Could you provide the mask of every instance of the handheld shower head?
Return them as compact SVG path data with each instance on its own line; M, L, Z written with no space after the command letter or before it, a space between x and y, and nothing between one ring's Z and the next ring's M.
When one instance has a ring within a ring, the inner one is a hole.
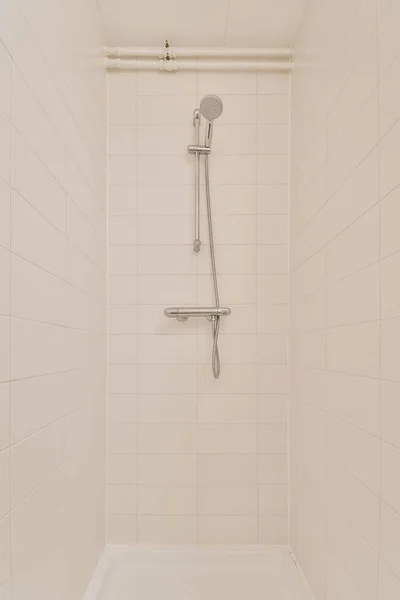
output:
M207 95L202 98L200 105L200 112L207 120L205 139L205 145L210 148L211 144L213 128L213 121L219 117L222 113L223 109L223 105L222 101L218 96L214 95Z
M203 97L200 103L200 111L203 116L209 121L213 121L220 116L223 110L223 105L222 101L218 96L214 95L207 95Z

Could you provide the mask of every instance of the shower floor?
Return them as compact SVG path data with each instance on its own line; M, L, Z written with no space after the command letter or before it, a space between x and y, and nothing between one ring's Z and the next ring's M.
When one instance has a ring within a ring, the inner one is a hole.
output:
M161 598L168 600L261 600L312 600L311 596L289 550L284 547L175 548L163 547L117 547L109 546L100 562L90 587L83 600L155 600Z

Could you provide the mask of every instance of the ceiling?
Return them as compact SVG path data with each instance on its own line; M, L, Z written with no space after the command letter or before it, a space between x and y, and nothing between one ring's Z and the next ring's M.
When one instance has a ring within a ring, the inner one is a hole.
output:
M97 0L105 31L107 46L161 46L167 38L172 46L198 46L271 47L288 46L293 42L304 5L305 0Z

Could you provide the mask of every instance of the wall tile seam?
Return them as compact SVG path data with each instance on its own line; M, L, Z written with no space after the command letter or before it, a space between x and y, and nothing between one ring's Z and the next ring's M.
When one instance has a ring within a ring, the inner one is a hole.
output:
M293 300L294 300L295 305L299 303L308 299L311 300L313 296L325 291L325 292L334 287L339 283L344 281L369 269L374 266L380 266L381 262L387 258L394 255L399 254L400 256L400 249L391 254L384 257L384 259L379 259L372 261L353 271L342 276L331 279L327 285L327 287L321 286L309 292L306 292L299 296L294 296ZM300 268L306 263L304 263L292 271L292 276ZM329 243L322 249L329 249Z
M352 128L348 129L334 145L327 150L327 157L326 165L330 164L329 163L329 155L330 157L338 151L340 145L344 144L349 136L353 130ZM365 108L368 103L371 99L375 93L379 99L380 84L379 85L378 79L374 88L368 97L364 99L360 106L357 107L357 111L356 115ZM379 144L380 140L379 134L378 139L374 147ZM379 108L377 114L379 122ZM351 122L354 123L354 117ZM354 172L353 170L351 174Z
M86 329L84 328L72 325L68 325L64 323L55 322L48 320L43 320L29 317L21 316L17 314L12 313L4 316L10 317L14 321L20 321L50 326L84 333L88 333L93 335L102 334L106 335L104 331L91 328ZM20 379L29 379L33 377L29 376ZM12 379L12 381L16 381L16 379Z
M101 363L98 364L86 365L70 369L66 369L61 371L52 371L44 373L40 373L39 375L31 375L26 377L18 378L14 378L6 381L11 384L21 382L25 382L31 380L33 380L60 374L61 375L68 373L82 371L89 371L95 369L101 365ZM1 383L6 383L5 381Z
M99 268L99 264L88 254L83 250L81 246L72 240L68 231L67 222L66 225L65 230L59 229L47 216L42 213L32 201L24 196L15 188L11 187L12 196L16 195L25 202L48 224L61 236L65 239L91 262L95 268ZM85 219L87 227L88 225L93 232L96 241L100 241L97 238L98 232L93 227L90 219L83 213L79 207L74 204L76 208ZM66 211L68 207L68 200L74 203L67 195L66 197Z
M10 441L8 448L10 451L16 447L30 440L36 436L45 432L55 426L66 420L73 415L79 413L86 405L85 401L79 407L69 411L52 421L47 423L39 428L26 435L15 440L12 429L12 425L13 421L12 416L10 420L11 422L11 429L12 433ZM12 399L12 383L14 382L10 382L11 386L10 393Z
M376 202L354 220L343 228L336 234L327 242L323 243L320 247L302 261L297 264L291 272L291 274L295 272L298 268L304 265L309 260L317 255L322 249L327 249L330 243L336 239L359 220L363 217L372 209L378 205L381 200L377 199ZM306 227L312 224L315 218L322 210L326 208L327 202L318 212L315 216ZM297 236L291 240L291 245L298 240ZM300 234L304 235L305 230L301 230Z
M72 161L78 170L81 177L81 181L85 184L87 190L93 197L96 203L96 207L104 212L104 207L99 200L96 193L96 190L91 187L85 176L82 172L80 167L76 162L70 151L63 140L60 136L58 131L50 120L41 103L32 90L21 72L19 72L20 77L22 78L32 94L38 107L62 146L65 153ZM48 171L49 168L41 157L36 152L25 139L25 137L22 131L18 129L17 125L13 121L13 127L36 154ZM59 181L55 174L49 171L58 184L65 192L64 185ZM76 199L70 198L75 203L77 203ZM77 207L79 207L78 203Z
M367 546L369 551L373 553L377 563L379 560L379 555L376 549L374 549L357 528L354 523L352 523L349 519L337 505L332 502L328 503L334 507L350 527L354 534L355 533L365 546Z
M13 504L10 501L10 510L8 514L10 515L16 511L20 506L29 501L32 497L43 485L61 469L67 465L71 460L75 453L67 456L57 464L57 465L54 469L38 482L36 486L34 487L21 498L17 503ZM91 440L87 439L77 451L81 452L83 447L90 444ZM12 462L10 456L10 468Z
M93 156L91 149L82 133L82 127L76 120L75 115L68 103L65 96L58 83L57 79L50 68L40 45L37 40L35 35L22 9L18 7L17 9L22 17L26 27L30 34L42 61L48 75L49 75L53 85L57 92L58 98L66 109L75 125L76 131L80 139L84 143L93 164L97 164ZM91 187L84 174L81 170L80 166L75 160L73 156L69 153L67 145L61 137L58 131L58 127L51 121L44 108L40 100L29 85L22 72L14 56L10 55L14 64L18 71L20 76L24 79L25 83L35 98L43 113L55 132L73 161L90 189ZM14 20L14 40L13 47L15 52L15 41L16 17ZM89 107L87 107L87 113L91 113Z
M328 121L332 113L344 92L349 84L354 80L354 76L357 68L361 62L364 58L366 50L371 43L374 37L376 37L376 45L378 45L378 37L379 39L378 30L377 24L375 28L371 34L364 46L359 51L358 57L352 66L350 72L346 81L327 111L326 120ZM378 73L378 68L376 74L377 76L377 85L379 84ZM355 18L358 16L356 14ZM362 107L358 107L359 109Z

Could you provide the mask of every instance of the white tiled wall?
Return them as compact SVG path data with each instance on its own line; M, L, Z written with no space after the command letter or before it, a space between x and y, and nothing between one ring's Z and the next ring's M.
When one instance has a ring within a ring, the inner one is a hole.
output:
M108 437L108 538L109 542L204 543L285 543L287 539L286 380L287 346L288 75L282 74L181 72L176 74L140 71L108 74L109 130L109 376ZM220 349L222 365L220 380L213 380L211 372L211 334L209 321L179 323L168 319L162 314L166 305L213 304L213 297L203 189L202 226L203 251L197 256L192 249L194 225L194 158L186 153L187 144L193 143L192 115L202 96L208 92L221 95L225 110L215 126L212 155L210 159L213 212L221 304L232 307L232 314L221 323Z
M400 341L400 236L399 232L400 202L400 40L399 36L400 6L398 0L308 0L295 46L296 64L292 85L291 276L290 446L291 450L291 543L317 600L392 600L400 597Z
M93 2L79 0L31 1L0 0L0 420L0 599L79 600L104 543L104 453L103 424L105 417L105 228L106 220L105 207L105 76L101 59L103 40Z

